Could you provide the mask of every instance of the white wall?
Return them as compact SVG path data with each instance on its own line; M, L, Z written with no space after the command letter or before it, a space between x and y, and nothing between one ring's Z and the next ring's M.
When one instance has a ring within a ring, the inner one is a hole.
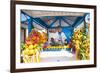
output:
M9 73L10 65L10 0L1 0L0 3L0 73ZM98 23L97 28L98 34L97 38L98 36L97 45L98 45L97 48L97 62L98 60L97 64L97 68L92 68L76 69L62 70L48 71L41 71L41 72L42 73L54 73L56 72L61 73L59 72L66 73L99 73L100 71L100 57L99 59L100 53L100 49L99 45L100 41L99 43L100 37L100 33L99 35L100 27L99 29L100 25L100 0L33 0L36 1L50 2L63 3L83 4L97 5L97 10L98 8L97 13L97 25ZM40 72L36 72L36 73L40 73ZM32 71L31 73L33 73Z

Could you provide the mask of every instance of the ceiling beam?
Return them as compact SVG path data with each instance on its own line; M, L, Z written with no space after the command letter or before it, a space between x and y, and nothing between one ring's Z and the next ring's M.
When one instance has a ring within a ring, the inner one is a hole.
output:
M42 25L46 28L50 27L47 25L49 24L47 24L39 18L34 18L26 13L22 11L21 10L22 13L28 16L34 20ZM24 22L25 22L25 21L24 20Z
M46 28L50 27L43 21L39 18L33 18L34 21L39 23L41 25L45 27Z
M59 19L55 18L55 20L50 24L49 28L53 27L51 26L54 25L54 23Z
M69 25L71 25L69 22L62 17L62 20Z

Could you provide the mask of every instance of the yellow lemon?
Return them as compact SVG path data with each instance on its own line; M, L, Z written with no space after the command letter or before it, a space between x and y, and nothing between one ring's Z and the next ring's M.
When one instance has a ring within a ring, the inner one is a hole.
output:
M33 45L33 48L36 48L37 46L37 44Z
M34 48L34 46L33 45L29 45L29 47L28 47L30 50Z
M22 54L24 55L28 55L29 50L28 49L24 49L26 50L23 50Z
M35 50L31 50L28 52L32 55L35 55Z

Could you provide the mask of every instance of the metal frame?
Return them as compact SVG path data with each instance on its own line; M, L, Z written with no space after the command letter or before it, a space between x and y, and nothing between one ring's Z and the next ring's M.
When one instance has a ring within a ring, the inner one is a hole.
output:
M77 25L80 24L86 15L86 13L83 17L81 16L82 17L78 16L77 18L74 23L75 24L71 24L66 20L65 19L63 16L57 16L53 17L56 19L49 25L47 24L40 18L34 18L29 15L26 13L22 11L21 10L22 13L28 16L32 19L34 19L32 21L39 24L40 25L45 27L46 28L52 28L52 24L53 26L54 24L57 20L59 20L59 24L61 27L61 21L63 21L70 26L74 26L72 27L76 26L76 23L79 22ZM22 23L29 21L31 20L26 20L28 21L23 21ZM68 20L70 20L69 18ZM29 30L30 30L30 29L29 28Z

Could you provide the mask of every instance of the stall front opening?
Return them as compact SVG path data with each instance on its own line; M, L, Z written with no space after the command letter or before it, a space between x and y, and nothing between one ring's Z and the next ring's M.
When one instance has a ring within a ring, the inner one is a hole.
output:
M82 60L89 60L90 56L89 53L90 55L90 17L89 13L75 12L69 12L51 11L44 11L26 10L21 10L21 15L20 13L21 21L20 19L21 28L20 26L21 32L20 40L21 38L20 47L20 51L21 53L20 55L21 61L19 62L24 63L34 63L57 62L67 61Z

